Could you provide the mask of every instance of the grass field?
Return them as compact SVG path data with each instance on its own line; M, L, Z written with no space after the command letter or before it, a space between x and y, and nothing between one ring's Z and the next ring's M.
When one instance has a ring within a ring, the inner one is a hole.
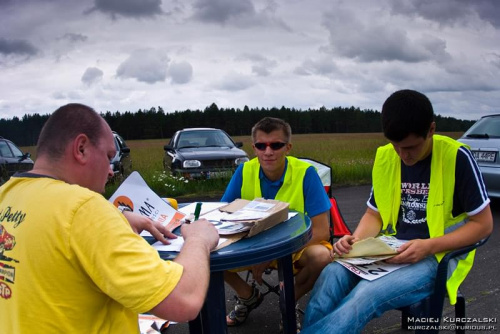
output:
M333 174L333 187L367 184L371 183L371 170L377 147L388 143L381 133L361 133L339 134L303 134L293 135L291 156L304 157L315 159L331 166ZM163 146L169 141L166 139L147 140L126 141L130 148L133 165L133 169L139 172L154 191L161 196L168 197L191 196L210 196L217 197L222 194L229 180L225 179L213 180L189 181L179 177L175 177L163 172L163 157L164 153ZM251 158L254 156L251 144L250 136L235 136L232 140L244 142L243 148ZM107 185L105 196L109 197L120 184ZM22 151L31 153L35 159L35 147L23 147ZM444 133L453 138L459 138L462 133Z

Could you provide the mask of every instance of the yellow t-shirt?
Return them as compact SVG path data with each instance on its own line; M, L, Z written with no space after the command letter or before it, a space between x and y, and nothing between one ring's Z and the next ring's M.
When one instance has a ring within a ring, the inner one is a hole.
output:
M162 301L174 288L182 276L183 267L177 263L161 260L157 251L133 231L124 216L102 196L85 188L49 178L13 177L0 188L0 333L138 333L138 313L147 312Z

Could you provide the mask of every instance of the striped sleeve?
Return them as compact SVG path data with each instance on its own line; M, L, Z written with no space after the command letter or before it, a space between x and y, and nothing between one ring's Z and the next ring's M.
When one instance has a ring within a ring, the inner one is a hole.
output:
M465 147L461 147L457 153L457 157L455 175L455 189L453 215L455 216L465 211L469 216L477 214L481 211L490 203L480 170L470 150Z

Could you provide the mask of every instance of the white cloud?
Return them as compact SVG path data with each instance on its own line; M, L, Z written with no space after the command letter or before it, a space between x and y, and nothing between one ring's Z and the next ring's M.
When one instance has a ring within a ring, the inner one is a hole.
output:
M245 75L233 72L229 73L214 86L218 89L233 92L245 90L255 85L255 81L251 78Z
M312 74L329 76L331 74L337 71L338 69L331 57L323 57L320 59L313 60L311 59L307 59L303 61L303 63L294 70L295 73L301 75L312 75Z
M53 0L48 1L24 0L20 1L0 1L0 86L2 90L0 117L22 116L27 113L50 113L64 102L74 99L100 110L133 111L161 106L167 111L204 108L214 102L220 107L286 107L296 108L350 106L379 110L384 100L396 89L413 88L429 95L438 114L476 119L487 113L498 112L500 83L497 77L500 66L500 9L495 0L393 0L309 1L287 0Z
M191 64L185 61L179 62L172 62L168 70L168 74L171 78L172 82L176 84L185 84L191 81L193 74L193 68Z
M126 79L131 78L141 82L151 84L165 81L167 74L167 69L169 58L161 51L150 49L135 50L126 60L119 65L116 72L116 76L119 78Z
M81 79L83 83L89 86L101 80L103 76L103 71L98 68L94 67L90 67L88 68L87 68L83 75Z

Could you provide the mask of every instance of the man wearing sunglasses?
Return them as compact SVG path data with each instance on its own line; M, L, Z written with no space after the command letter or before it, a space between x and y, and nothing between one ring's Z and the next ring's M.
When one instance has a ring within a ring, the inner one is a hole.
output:
M328 241L330 237L328 212L331 205L317 172L313 166L296 158L287 155L292 147L290 125L281 119L266 117L259 121L252 129L252 135L253 146L256 157L242 165L235 172L222 198L223 202L230 202L238 198L252 200L256 198L274 199L290 203L290 209L305 213L310 217L312 225L313 235L309 243L301 250L293 255L295 279L295 295L296 301L310 290L323 268L331 261L330 254L331 245ZM228 271L224 275L225 281L237 292L238 300L234 310L230 312L226 319L228 326L237 326L245 321L250 311L257 307L262 301L263 297L256 287L248 285L236 272ZM262 274L267 267L276 267L276 260L251 267L252 275L257 283L262 284Z

